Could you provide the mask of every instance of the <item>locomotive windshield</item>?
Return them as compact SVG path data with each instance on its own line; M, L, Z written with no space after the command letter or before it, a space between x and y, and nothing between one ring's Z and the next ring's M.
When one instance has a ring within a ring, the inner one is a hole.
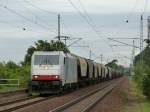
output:
M59 56L57 55L35 55L34 58L34 65L58 65L59 63Z

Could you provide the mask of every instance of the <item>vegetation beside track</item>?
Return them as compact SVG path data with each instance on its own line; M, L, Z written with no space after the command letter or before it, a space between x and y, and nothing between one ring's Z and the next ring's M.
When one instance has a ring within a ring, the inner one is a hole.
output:
M114 69L119 71L125 74L129 74L129 68L127 67L123 67L125 66L119 65L117 64L118 60L115 59L111 61L106 64L105 66L107 66Z
M150 101L150 91L149 93L150 89L150 56L149 58L150 54L150 47L148 46L142 51L143 52L139 54L135 57L134 62L134 68L135 76L134 74L133 78L137 85L140 90L141 88L141 90L144 96L145 95ZM141 64L141 55L143 55L143 61Z
M142 52L135 56L134 63L134 75L132 77L132 85L131 83L132 87L131 88L133 92L131 96L136 98L134 102L133 101L132 99L131 102L133 102L133 105L136 105L136 101L138 106L136 107L137 106L130 107L136 110L134 111L137 112L150 112L150 46L147 45ZM130 110L133 112L132 109ZM129 104L131 103L129 102L128 102Z
M127 98L125 106L125 112L150 112L150 102L143 94L143 92L139 87L137 83L134 83L136 82L132 80L130 84L130 88L129 91L128 96L126 96Z
M30 68L30 66L21 66L11 61L7 62L8 63L4 62L0 63L0 75L1 73L0 78L3 79L19 79L20 84L20 88L26 88L27 86L27 82L29 78ZM18 87L17 85L15 86L7 86L1 85L0 88L0 92L9 91L11 91L19 88ZM15 81L16 82L12 81L14 82L5 81L1 81L1 83L6 84L11 83L15 84L13 83L17 84L17 82Z

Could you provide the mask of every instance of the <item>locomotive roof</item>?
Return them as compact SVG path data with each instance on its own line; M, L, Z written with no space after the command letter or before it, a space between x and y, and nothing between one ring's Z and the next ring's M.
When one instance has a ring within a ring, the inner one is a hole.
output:
M62 51L36 51L35 50L34 55L36 55L40 54L38 55L43 54L44 55L54 53L55 54L56 52L56 54L60 53L65 55L66 56L71 57L69 58L73 57L71 58L75 57L79 59L83 60L83 59L88 62L90 61L94 63L95 64L99 64L101 66L105 66L105 65L98 63L90 59L87 59L84 57L79 56L73 53L65 53Z

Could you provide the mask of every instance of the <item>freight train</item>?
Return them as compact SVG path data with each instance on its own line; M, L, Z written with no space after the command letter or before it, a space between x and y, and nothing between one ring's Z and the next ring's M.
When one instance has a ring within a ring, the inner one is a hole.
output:
M75 89L82 86L98 83L106 80L110 80L121 76L123 74L122 73L103 65L95 62L89 59L84 58L70 53L65 53L62 51L37 51L32 55L31 68L31 74L30 89L30 93L48 94L55 93L60 93L63 91L70 89Z

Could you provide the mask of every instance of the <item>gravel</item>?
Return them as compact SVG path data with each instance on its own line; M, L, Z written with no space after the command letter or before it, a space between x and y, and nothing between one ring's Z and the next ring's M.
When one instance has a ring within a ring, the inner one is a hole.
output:
M75 91L71 93L65 94L67 95L58 96L48 100L44 101L41 102L27 107L16 110L15 112L47 112L59 106L63 105L63 104L68 102L76 98L81 96L82 95L86 94L90 91L94 90L103 85L104 85L104 83L100 83L100 84L95 85L80 89Z
M122 112L122 107L123 109L124 104L126 101L127 92L129 87L129 81L127 77L123 77L123 79L118 86L116 86L110 94L109 94L101 101L94 107L89 111L91 112Z

